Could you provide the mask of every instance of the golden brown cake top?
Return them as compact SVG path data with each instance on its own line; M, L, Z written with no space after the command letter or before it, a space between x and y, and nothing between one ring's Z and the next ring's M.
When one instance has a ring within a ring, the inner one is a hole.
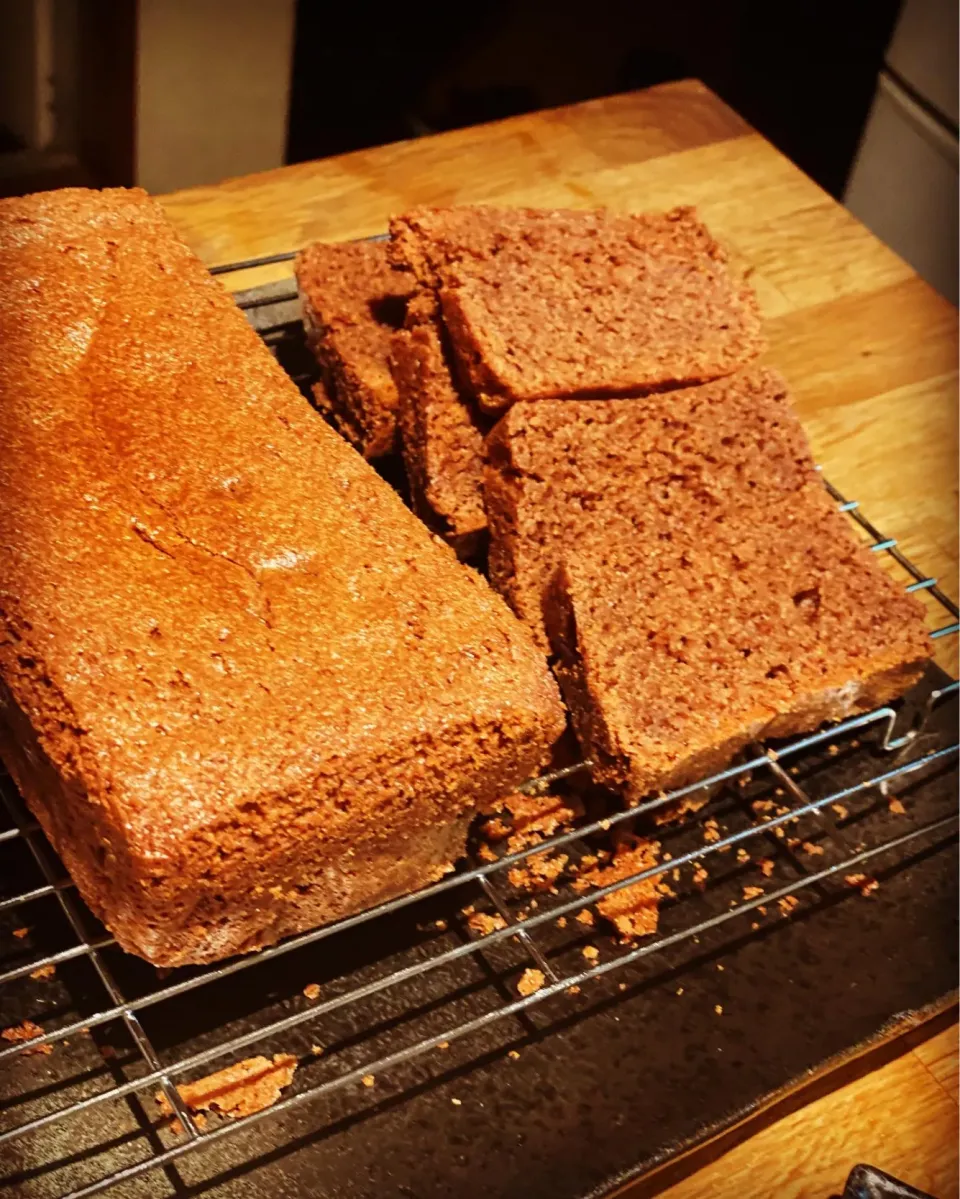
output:
M498 598L429 534L365 462L329 429L289 381L223 289L177 238L159 206L142 192L71 190L0 202L0 403L0 602L6 633L2 671L19 704L38 717L41 743L60 771L113 811L117 828L145 854L171 853L187 831L218 823L218 853L231 853L230 822L259 821L266 798L280 812L322 778L338 779L339 797L326 814L332 835L358 818L376 819L376 806L407 803L418 769L428 772L434 738L463 738L466 763L482 755L479 729L536 710L559 725L560 708L541 658ZM369 778L342 774L341 764L355 753L378 765Z

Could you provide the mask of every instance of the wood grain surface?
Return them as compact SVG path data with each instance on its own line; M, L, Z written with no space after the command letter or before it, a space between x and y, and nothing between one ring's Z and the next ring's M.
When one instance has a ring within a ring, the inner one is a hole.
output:
M279 170L163 197L168 212L190 244L211 265L299 248L313 239L341 240L384 231L389 216L413 205L488 202L641 210L693 203L752 280L768 322L769 359L786 373L819 462L829 478L955 598L957 591L957 313L900 259L701 84L689 81ZM785 1117L668 1191L670 1199L827 1196L838 1193L851 1166L865 1159L945 1199L957 1196L957 1033L955 1025L871 1073ZM227 276L231 288L244 287L289 274L289 264ZM956 637L938 642L940 663L956 673Z

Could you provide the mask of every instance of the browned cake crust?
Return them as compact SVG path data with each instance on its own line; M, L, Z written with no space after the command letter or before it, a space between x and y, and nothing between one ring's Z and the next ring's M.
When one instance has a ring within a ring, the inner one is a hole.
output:
M587 211L463 207L415 210L391 221L391 256L436 295L463 378L481 407L498 412L513 402L558 397L643 394L723 377L747 365L763 348L758 308L752 290L730 270L726 254L690 208L632 215Z
M427 320L394 334L392 346L392 365L400 398L399 415L403 456L415 510L430 527L441 533L463 559L472 556L478 548L487 525L482 496L484 423L457 390L445 357L440 329L436 321Z
M206 961L258 947L436 879L461 854L469 818L535 771L563 725L562 707L542 658L499 598L409 513L395 493L311 410L220 286L180 242L157 205L141 192L74 190L0 202L0 439L0 704L3 758L85 898L125 948L164 965Z
M617 520L623 536L642 536L654 504L672 509L678 521L692 528L718 511L761 502L756 492L783 502L816 477L803 429L791 414L786 386L780 374L765 368L752 368L739 375L698 388L680 390L644 400L550 401L516 404L496 425L486 440L485 502L490 526L489 573L491 581L530 628L544 651L549 649L541 611L545 590L563 554L575 540L599 525Z
M295 269L309 343L324 373L325 384L314 398L344 436L369 460L384 456L397 448L397 392L388 363L391 334L403 324L405 305L413 286L409 276L391 268L385 243L357 242L310 245L295 258Z
M792 735L889 701L916 681L931 653L922 606L861 546L821 484L809 456L797 458L801 428L786 403L766 422L767 436L754 442L754 462L744 455L735 471L710 452L713 441L730 452L741 435L742 414L714 401L697 428L673 427L675 455L647 489L635 488L633 512L597 510L591 532L582 523L563 549L563 563L547 593L545 608L551 642L560 659L558 672L584 752L596 761L595 776L637 800L652 791L681 785L721 769L744 744L759 738ZM636 443L663 454L664 413L647 408L648 427L633 426Z

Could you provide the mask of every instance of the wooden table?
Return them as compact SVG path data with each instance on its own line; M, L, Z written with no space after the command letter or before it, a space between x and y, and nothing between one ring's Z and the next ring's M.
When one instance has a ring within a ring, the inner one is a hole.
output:
M957 313L910 268L701 84L690 81L283 169L166 196L166 209L192 246L209 265L294 249L314 239L345 239L384 231L389 216L413 205L482 201L635 210L693 203L751 276L767 320L771 358L788 376L816 454L829 478L930 574L938 575L955 596L957 564ZM842 1077L831 1076L825 1096L793 1098L791 1112L755 1133L753 1124L738 1133L742 1143L664 1192L674 1199L701 1197L824 1196L840 1190L847 1171L857 1160L869 1161L944 1199L957 1196L957 1027L950 1016L933 1037L921 1029L886 1051L887 1064L836 1089ZM232 286L249 286L290 272L287 265L233 275ZM942 663L955 672L955 637L940 642ZM639 1185L638 1194L668 1186L667 1178Z

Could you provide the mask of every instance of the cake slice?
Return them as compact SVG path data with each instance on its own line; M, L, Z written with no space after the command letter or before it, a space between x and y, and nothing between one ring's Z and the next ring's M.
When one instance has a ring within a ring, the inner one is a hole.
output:
M399 417L403 458L415 510L427 525L443 536L465 560L475 554L483 541L487 524L483 503L483 437L489 424L460 393L452 376L444 350L443 331L437 320L425 319L395 334L392 343L392 368L399 396Z
M385 243L359 241L347 243L315 243L298 254L295 266L308 342L320 366L323 378L313 391L316 404L346 438L369 460L385 456L397 448L397 391L388 363L390 337L403 323L406 303L413 287L409 276L391 268Z
M221 286L180 241L159 205L139 190L67 191L0 201L0 439L0 755L83 896L124 948L163 966L204 962L260 947L437 880L463 854L469 822L537 771L566 722L556 687L528 634L488 585L435 539L392 490L308 405Z
M719 523L709 539L680 536L654 542L599 542L592 536L567 555L548 596L546 621L560 662L557 671L584 754L593 759L596 779L624 791L631 801L706 777L726 767L739 750L756 739L794 735L889 702L918 680L931 653L921 604L883 571L866 548L860 547L823 489L812 486L790 499L778 517L770 508L753 520L745 512Z
M437 298L463 384L483 409L501 411L513 402L557 397L641 395L723 377L747 365L763 349L758 308L752 291L730 268L726 254L690 208L632 215L587 211L462 207L415 210L391 221L391 258Z
M490 527L489 578L530 628L544 652L550 650L541 614L545 590L565 551L597 526L625 539L674 538L679 527L705 537L716 515L766 504L784 505L807 484L818 480L803 431L790 410L786 384L774 370L755 367L723 380L638 401L630 399L519 402L503 416L486 439L485 503ZM659 524L661 510L673 513L671 524Z

